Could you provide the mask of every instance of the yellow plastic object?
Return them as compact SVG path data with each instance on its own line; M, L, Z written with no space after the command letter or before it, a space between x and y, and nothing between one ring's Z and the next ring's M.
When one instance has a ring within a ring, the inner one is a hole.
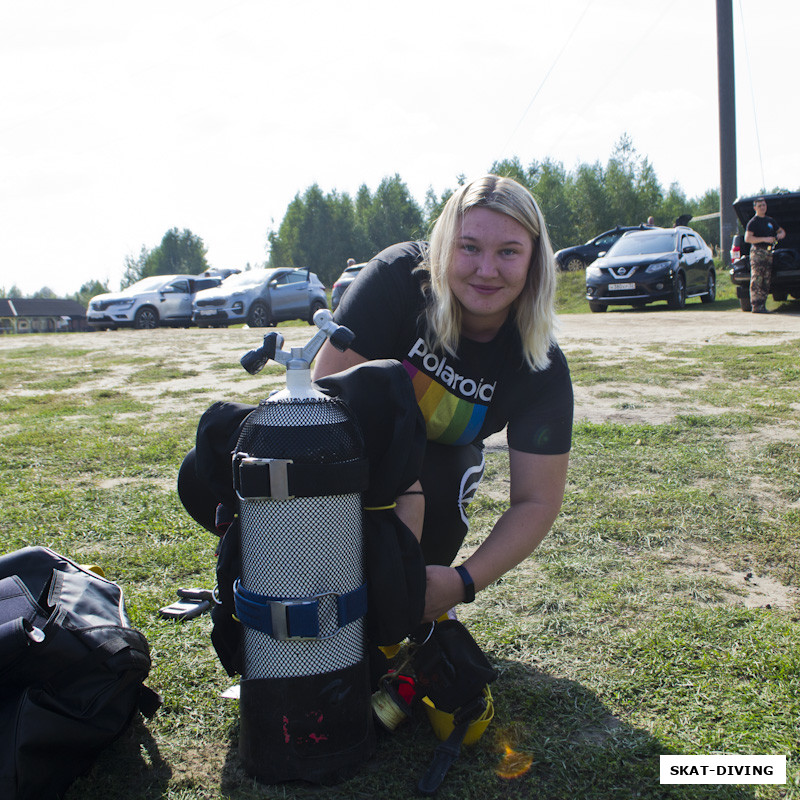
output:
M455 727L453 714L441 711L434 706L427 696L422 700L436 737L443 741L447 739ZM486 702L486 708L483 714L469 725L463 743L472 744L478 741L485 731L494 716L493 699L490 689L487 685L483 691Z
M90 571L96 574L101 577L105 577L105 573L103 569L99 566L95 564L86 564L84 565L79 565L85 570Z
M403 642L392 645L386 646L379 646L379 650L384 654L387 659L391 659L395 657L401 649L402 643Z

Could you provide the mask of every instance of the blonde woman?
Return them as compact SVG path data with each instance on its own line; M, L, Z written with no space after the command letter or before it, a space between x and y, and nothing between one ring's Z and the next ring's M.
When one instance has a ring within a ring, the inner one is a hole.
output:
M351 349L343 353L326 343L315 363L315 379L373 359L392 358L402 362L411 376L418 403L426 421L428 440L421 480L398 499L398 513L420 540L427 567L425 621L434 620L461 602L470 602L475 595L530 555L549 531L561 507L565 487L572 428L573 396L567 363L555 340L555 264L543 217L531 193L511 179L488 175L463 186L451 196L434 226L429 243L409 242L385 249L363 269L342 300L334 317L357 335ZM473 497L483 472L483 438L507 427L510 468L509 506L477 549L461 564L451 569L469 527L464 509Z

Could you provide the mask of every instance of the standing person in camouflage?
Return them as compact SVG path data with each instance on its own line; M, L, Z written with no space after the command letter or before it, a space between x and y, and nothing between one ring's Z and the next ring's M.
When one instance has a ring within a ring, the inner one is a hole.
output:
M772 249L775 243L785 237L785 232L774 219L766 215L767 207L766 201L762 196L754 201L755 216L747 223L745 234L745 241L751 245L750 258L751 279L750 284L750 298L753 313L768 313L765 304L769 293L772 264Z

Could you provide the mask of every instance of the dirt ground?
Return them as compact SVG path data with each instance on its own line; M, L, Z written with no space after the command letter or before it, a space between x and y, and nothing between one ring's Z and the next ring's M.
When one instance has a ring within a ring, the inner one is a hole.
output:
M167 388L173 391L211 388L220 399L244 394L254 398L271 385L282 385L281 378L249 377L236 364L245 351L260 345L265 331L258 329L192 329L183 330L122 331L81 334L0 336L0 351L34 347L40 350L42 371L64 369L50 353L53 345L86 350L86 369L93 367L92 354L113 351L136 357L173 362L177 355L187 373L170 381L168 388L163 382L127 384L125 371L134 372L141 366L134 363L111 369L84 383L86 389L118 388L123 385L127 391L152 401ZM787 341L800 337L800 310L762 315L749 314L738 311L705 311L688 307L680 312L657 309L612 311L602 314L578 314L561 316L559 341L568 358L571 351L589 352L593 357L606 362L641 357L654 358L653 345L691 345L753 342L772 343ZM637 387L614 383L615 398L603 397L609 392L577 386L575 418L598 422L664 422L672 419L680 403L665 396L656 403L638 402ZM278 330L284 337L284 350L305 344L316 330L310 326L281 326ZM22 388L10 387L10 394L26 393ZM631 402L625 403L626 392L631 392ZM213 381L209 377L209 367L213 368Z
M737 311L707 312L688 308L681 311L649 310L586 315L562 316L560 341L567 356L574 350L590 351L593 358L611 361L637 357L656 358L652 345L663 344L677 347L707 344L769 344L787 341L800 337L800 312L759 315ZM662 423L670 421L678 410L685 411L685 403L673 393L663 391L656 402L641 401L640 387L614 383L614 393L621 393L623 397L608 398L608 387L575 388L576 402L576 419L587 419L592 422L645 423ZM659 395L659 391L650 385L646 393L651 397Z
M241 355L262 343L265 330L244 328L129 331L125 330L79 335L65 334L43 337L33 335L0 337L0 351L34 347L40 350L42 373L62 371L63 367L50 352L52 344L85 349L87 373L93 365L93 354L113 351L132 356L129 363L98 371L82 385L84 389L114 389L124 385L126 391L159 408L167 390L187 395L187 406L191 407L190 392L200 390L199 404L209 397L254 402L284 383L279 375L250 377L237 365ZM652 346L662 344L672 346L752 342L763 344L791 341L800 337L800 309L760 316L736 311L707 311L689 307L679 312L659 309L610 311L603 314L566 315L560 318L559 341L566 355L579 352L606 363L634 358L659 358ZM599 423L612 422L623 424L670 422L686 406L679 392L647 385L645 396L642 384L617 382L612 386L575 387L575 419ZM127 379L142 366L135 362L141 357L153 362L175 363L176 355L185 373L166 382L131 382ZM284 338L283 350L306 344L317 329L305 326L282 326L277 330ZM505 447L505 434L501 432L485 442L490 449ZM22 387L8 387L9 394L28 394ZM694 408L695 413L717 413L719 409Z

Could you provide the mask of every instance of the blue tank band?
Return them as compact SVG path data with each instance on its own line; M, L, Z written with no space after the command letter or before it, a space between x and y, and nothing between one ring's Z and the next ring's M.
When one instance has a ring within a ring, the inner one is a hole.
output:
M330 638L342 628L365 615L367 610L367 583L348 593L329 592L305 598L280 598L261 595L243 588L238 578L234 584L234 599L237 618L246 626L282 641L297 640L316 640ZM327 599L335 600L337 616L336 630L322 635L320 629L320 605Z

